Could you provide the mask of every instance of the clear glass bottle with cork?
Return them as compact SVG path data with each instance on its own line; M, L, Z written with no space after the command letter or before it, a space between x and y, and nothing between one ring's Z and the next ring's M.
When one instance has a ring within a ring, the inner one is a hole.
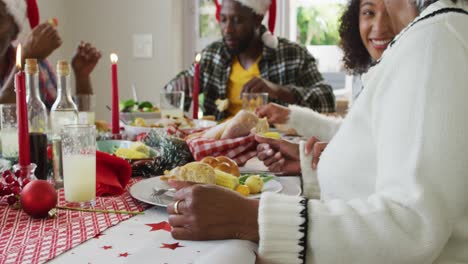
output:
M63 187L63 168L60 133L63 126L78 123L78 112L77 107L73 101L71 96L70 75L70 66L68 62L64 60L60 60L57 64L57 76L58 80L57 85L57 98L52 107L50 115L51 121L51 139L53 147L53 178L56 188Z
M36 164L35 174L38 179L46 180L48 175L47 166L47 140L48 118L47 110L45 105L40 98L39 89L38 64L36 59L26 59L25 67L26 77L27 98L26 98L28 110L29 128L30 154L31 162Z

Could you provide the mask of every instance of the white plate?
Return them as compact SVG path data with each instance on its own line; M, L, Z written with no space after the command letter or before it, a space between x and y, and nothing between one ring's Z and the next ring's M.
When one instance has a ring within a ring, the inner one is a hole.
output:
M163 195L157 197L152 197L154 187L161 188L171 188L167 183L163 181L158 177L154 177L148 179L142 180L130 187L130 192L131 196L138 200L150 204L165 207L173 201L172 197L173 193L167 193ZM274 179L273 179L264 184L262 192L272 192L279 193L283 188L282 184ZM253 195L249 195L249 198L255 199L260 198L261 194L257 194Z

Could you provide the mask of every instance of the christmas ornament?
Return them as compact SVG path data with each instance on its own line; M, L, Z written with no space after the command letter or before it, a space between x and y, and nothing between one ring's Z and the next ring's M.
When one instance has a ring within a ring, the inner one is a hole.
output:
M53 186L48 182L44 180L36 180L31 182L24 187L20 194L20 202L23 209L27 214L35 218L43 218L48 216L49 211L55 207L57 203L58 198L57 193Z

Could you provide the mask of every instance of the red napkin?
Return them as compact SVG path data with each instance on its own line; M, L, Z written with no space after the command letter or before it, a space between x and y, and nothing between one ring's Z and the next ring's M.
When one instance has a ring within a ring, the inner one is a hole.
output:
M96 151L96 196L109 196L118 195L122 194L125 190L126 185L129 183L132 171L130 164L125 160L115 156L100 151Z

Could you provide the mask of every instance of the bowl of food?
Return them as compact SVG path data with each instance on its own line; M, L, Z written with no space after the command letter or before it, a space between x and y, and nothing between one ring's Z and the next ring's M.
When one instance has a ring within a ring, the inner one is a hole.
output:
M123 140L105 140L101 141L97 141L97 150L108 153L130 161L132 162L136 161L147 160L152 160L159 156L159 152L141 142L135 142Z
M160 109L150 102L146 101L139 102L132 99L130 99L119 103L120 119L126 123L134 122L137 118L150 119L156 119L161 117Z

